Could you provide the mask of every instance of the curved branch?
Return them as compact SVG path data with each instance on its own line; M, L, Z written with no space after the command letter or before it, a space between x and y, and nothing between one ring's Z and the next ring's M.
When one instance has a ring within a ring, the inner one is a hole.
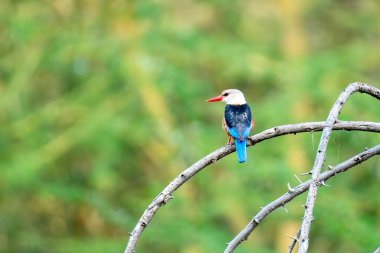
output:
M223 253L228 253L233 252L240 243L247 239L254 229L271 213L278 208L283 206L292 200L299 195L307 191L312 183L314 183L314 179L310 179L287 192L261 209L261 211L257 213L244 229L232 240L227 245L226 249ZM363 162L376 155L380 155L380 145L378 145L361 153L337 165L330 170L321 173L317 181L319 186L332 177L353 167Z
M343 106L347 100L349 96L356 92L366 93L380 100L380 90L370 85L356 82L349 84L347 88L341 93L331 109L325 124L319 144L316 156L312 170L311 169L313 183L310 186L307 197L304 214L302 222L300 231L299 246L298 253L306 253L309 245L309 233L312 220L313 216L313 210L317 195L318 190L319 178L321 169L326 158L326 152L328 143L332 132L333 126L336 121L339 114Z
M208 165L235 151L234 145L227 145L214 151L198 161L182 172L172 181L165 188L152 202L146 209L133 230L130 234L130 237L124 253L132 253L135 251L136 245L143 231L147 226L161 206L167 203L172 198L171 194L183 184L192 177ZM325 122L311 122L307 123L303 123L291 125L286 125L274 127L257 134L249 138L248 146L253 145L265 140L276 137L289 134L294 134L304 132L312 132L321 131L324 127ZM380 123L368 122L336 122L333 127L334 130L363 131L376 132L380 133Z

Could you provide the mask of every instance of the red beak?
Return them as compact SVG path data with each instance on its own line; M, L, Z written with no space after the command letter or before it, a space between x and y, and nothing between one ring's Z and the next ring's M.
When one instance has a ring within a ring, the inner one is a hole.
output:
M206 101L209 102L213 102L222 101L223 97L223 96L220 95L220 96L215 97L208 100Z

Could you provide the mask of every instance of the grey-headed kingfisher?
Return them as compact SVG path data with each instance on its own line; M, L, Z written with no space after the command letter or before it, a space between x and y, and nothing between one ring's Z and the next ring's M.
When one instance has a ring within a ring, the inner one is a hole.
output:
M226 103L224 114L222 121L222 127L226 132L228 136L228 140L227 144L230 144L231 136L234 140L237 154L237 159L240 164L246 161L246 146L247 138L254 126L254 120L253 120L250 108L245 99L244 94L240 90L234 89L229 89L224 91L218 96L207 100L207 102L213 102L222 101Z

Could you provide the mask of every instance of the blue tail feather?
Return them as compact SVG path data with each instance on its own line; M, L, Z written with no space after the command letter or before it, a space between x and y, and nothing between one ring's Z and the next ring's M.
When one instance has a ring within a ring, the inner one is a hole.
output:
M242 163L246 161L246 143L247 141L245 137L243 140L240 140L236 138L235 140L235 144L237 155L237 159L239 163Z

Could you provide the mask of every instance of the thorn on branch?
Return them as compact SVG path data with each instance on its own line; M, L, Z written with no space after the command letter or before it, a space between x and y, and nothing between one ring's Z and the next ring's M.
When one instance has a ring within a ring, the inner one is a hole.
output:
M132 232L128 232L129 236L132 236L134 234Z
M288 235L284 235L287 237L292 239L296 241L300 240L299 239L293 236Z
M334 168L332 165L327 165L328 169L331 170Z
M294 175L297 180L302 184L303 182L299 179L297 175L296 174Z
M293 187L292 189L289 182L287 185L289 191L287 192L291 193L295 192L294 191Z
M167 204L170 200L174 198L171 194L167 194L169 195L165 195L163 200L163 204Z
M360 163L362 159L360 158L362 157L358 156L354 159L355 161L356 162Z
M302 173L299 175L303 176L310 175L312 174L310 170L309 172Z
M321 185L323 186L330 187L330 185L328 185L324 182L326 181L321 181Z
M254 217L253 220L255 222L258 224L260 223L256 217Z
M283 204L282 207L287 213L289 213L287 207L286 209L285 204Z

